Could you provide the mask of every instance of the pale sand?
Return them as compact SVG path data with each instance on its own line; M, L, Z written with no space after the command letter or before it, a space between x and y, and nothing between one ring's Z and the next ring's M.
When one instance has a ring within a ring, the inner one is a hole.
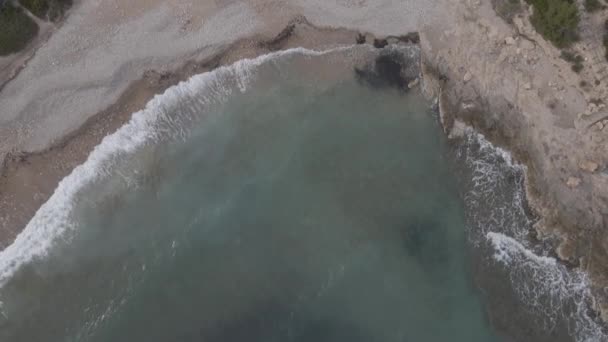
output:
M87 120L81 127L60 139L45 151L23 154L11 154L6 161L0 182L0 212L4 213L0 219L0 248L5 247L13 241L36 211L50 196L60 180L71 172L77 165L81 164L96 145L107 135L113 132L129 120L131 114L141 109L156 94L162 93L167 88L193 75L211 70L221 65L227 65L244 58L250 58L276 50L299 47L323 49L340 45L351 44L356 41L357 32L343 29L326 29L313 27L302 17L296 17L275 37L267 40L253 39L242 39L217 50L215 55L201 61L189 61L172 70L161 73L154 71L146 71L142 78L131 83L115 103Z
M354 28L380 35L399 34L415 30L423 18L440 19L437 14L445 1L355 1L351 0L323 1L238 1L136 0L128 1L106 0L82 0L73 10L61 28L38 51L25 68L0 94L0 152L17 150L29 152L44 150L59 138L81 126L88 118L115 102L131 82L140 78L145 70L153 69L161 72L172 69L186 60L200 60L210 56L221 46L242 38L255 35L270 37L276 34L297 14L305 15L315 25Z

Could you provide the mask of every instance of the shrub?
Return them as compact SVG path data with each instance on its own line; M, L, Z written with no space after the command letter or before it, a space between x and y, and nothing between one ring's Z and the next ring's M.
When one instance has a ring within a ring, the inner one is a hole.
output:
M7 3L0 6L0 56L7 55L17 52L25 47L37 34L39 29L36 23L24 13L22 9L14 7Z
M499 17L500 17L509 23L513 23L513 17L518 14L522 11L520 0L492 0L492 4L493 8Z
M24 8L28 9L31 13L40 18L46 18L47 13L49 9L49 5L48 0L19 0L19 2Z
M579 73L584 68L583 64L582 64L584 60L582 56L573 54L573 53L566 51L562 51L560 57L568 62L572 64L571 67L574 72Z
M531 22L537 31L546 39L553 43L556 47L561 48L567 47L574 42L578 40L578 25L580 20L578 10L576 4L573 0L525 0L534 7L533 14L531 18Z
M72 6L73 2L72 0L48 0L49 2L49 9L48 16L50 20L55 21L56 21L62 18L67 10Z
M68 8L72 6L72 0L19 0L20 4L31 12L38 17L42 19L55 21L60 19Z

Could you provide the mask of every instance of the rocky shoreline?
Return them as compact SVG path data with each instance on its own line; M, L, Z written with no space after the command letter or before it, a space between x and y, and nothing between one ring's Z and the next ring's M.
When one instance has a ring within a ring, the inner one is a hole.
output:
M558 59L556 49L545 42L519 17L519 27L487 22L480 13L489 10L487 6L477 4L469 7L470 24L464 23L450 34L465 47L449 46L438 48L427 43L431 40L422 33L423 67L426 94L437 99L447 135L458 135L464 124L473 127L495 145L509 150L519 162L526 166L525 188L528 202L538 221L532 234L540 241L552 243L556 254L563 262L572 267L579 267L589 275L596 301L592 304L604 321L608 321L608 294L605 290L608 282L608 177L604 171L608 155L604 146L605 134L596 126L597 120L589 122L588 116L601 116L602 109L592 105L587 109L586 95L574 86L562 86L557 92L554 85L565 83L559 80L581 80L580 76ZM593 113L585 115L577 114L585 111ZM522 30L527 37L522 39Z

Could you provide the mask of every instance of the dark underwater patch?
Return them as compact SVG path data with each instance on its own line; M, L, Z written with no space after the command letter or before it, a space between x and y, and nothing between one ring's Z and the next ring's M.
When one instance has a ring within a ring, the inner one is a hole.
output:
M410 65L415 62L410 60L402 53L398 51L387 51L378 56L373 63L362 67L355 67L354 71L358 81L373 88L395 88L406 91L408 90L408 84L418 77L408 70Z
M427 267L434 264L447 262L447 249L450 247L446 237L446 227L435 220L431 218L418 218L406 223L403 232L403 245L408 255Z
M270 300L246 312L242 312L210 329L199 334L200 341L217 342L237 342L246 341L257 342L280 341L307 342L311 341L320 342L329 342L344 341L355 342L359 341L363 342L372 341L372 336L364 332L355 324L340 318L333 317L329 318L295 311L288 303L281 303L276 300ZM189 341L197 339L188 338Z

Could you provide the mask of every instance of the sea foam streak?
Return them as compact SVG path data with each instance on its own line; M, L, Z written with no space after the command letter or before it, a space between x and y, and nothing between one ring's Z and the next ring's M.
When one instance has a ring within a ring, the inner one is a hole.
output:
M14 242L0 253L0 287L4 285L21 266L37 258L43 258L58 239L62 239L66 232L74 228L75 224L70 220L71 210L74 205L76 195L86 185L112 173L112 160L117 156L132 153L143 145L159 141L166 132L166 127L175 128L179 124L170 116L171 110L185 101L197 108L202 108L206 105L224 101L235 90L245 92L257 67L266 62L289 55L321 56L329 53L350 50L353 46L345 46L322 51L297 48L271 53L252 59L241 60L229 66L220 67L212 71L194 76L188 80L168 89L161 95L155 96L142 111L134 113L130 121L114 133L104 138L100 144L96 146L84 163L76 168L62 180L49 200L41 206L22 232L18 235ZM178 129L172 134L182 136L185 134Z
M472 220L475 227L470 235L476 244L489 242L494 250L493 259L500 264L506 266L514 288L522 302L542 318L548 330L565 321L570 333L578 341L605 341L608 337L602 331L600 324L590 315L589 306L592 300L588 279L584 273L577 269L569 269L553 257L537 254L528 238L528 233L532 225L525 212L525 201L523 181L525 166L515 163L509 153L504 150L495 147L481 135L471 130L467 134L468 141L464 145L464 155L473 172L473 189L467 196L468 211L473 212ZM491 208L489 213L477 210L482 207Z

